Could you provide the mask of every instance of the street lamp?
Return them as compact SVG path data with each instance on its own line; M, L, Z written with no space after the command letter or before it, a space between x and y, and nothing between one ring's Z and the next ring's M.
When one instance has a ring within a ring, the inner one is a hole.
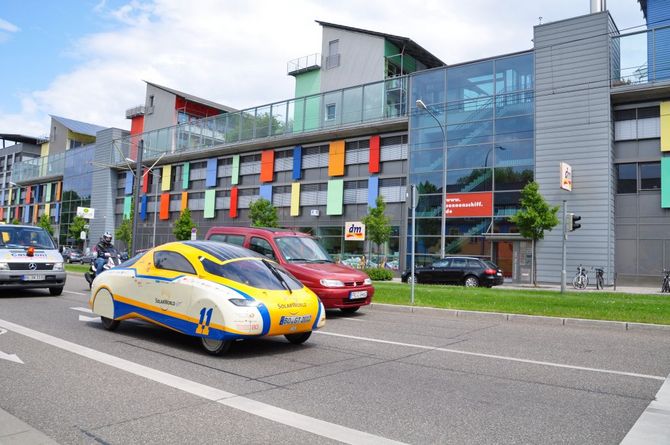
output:
M447 155L445 130L442 124L432 111L430 111L421 99L417 99L416 104L417 108L426 111L437 123L440 129L442 136L443 162L442 195L442 204L441 233L440 254L441 258L445 258L446 228L446 214L445 210L446 202L447 176Z

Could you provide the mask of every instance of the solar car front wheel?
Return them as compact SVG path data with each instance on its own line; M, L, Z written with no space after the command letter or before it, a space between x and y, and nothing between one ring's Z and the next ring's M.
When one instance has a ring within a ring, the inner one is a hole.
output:
M232 344L232 340L218 340L202 337L200 339L202 347L204 348L206 352L212 355L222 355L226 353L230 348Z
M117 329L120 323L120 321L101 316L101 321L103 326L106 330L113 331Z
M308 332L292 334L286 334L285 336L286 338L290 343L298 345L303 343L309 339L312 333L311 331Z

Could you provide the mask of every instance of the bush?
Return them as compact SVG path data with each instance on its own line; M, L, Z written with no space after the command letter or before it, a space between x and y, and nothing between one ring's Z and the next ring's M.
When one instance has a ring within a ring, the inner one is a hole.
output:
M391 281L394 275L392 270L381 268L368 268L364 270L372 280L377 281Z

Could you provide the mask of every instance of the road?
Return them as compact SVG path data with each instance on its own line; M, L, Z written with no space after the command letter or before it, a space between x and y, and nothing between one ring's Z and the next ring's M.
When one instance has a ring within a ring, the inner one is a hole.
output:
M660 330L621 330L480 318L460 319L437 313L398 312L380 307L366 308L351 317L329 312L326 327L301 346L291 345L282 338L237 342L226 357L206 356L195 339L138 321L124 321L116 332L104 331L98 319L86 311L87 285L81 276L70 274L62 297L51 297L44 291L5 291L0 297L0 358L15 355L20 360L0 359L0 408L62 444L304 443L364 443L461 444L538 443L611 444L620 442L649 405L670 372L670 334Z

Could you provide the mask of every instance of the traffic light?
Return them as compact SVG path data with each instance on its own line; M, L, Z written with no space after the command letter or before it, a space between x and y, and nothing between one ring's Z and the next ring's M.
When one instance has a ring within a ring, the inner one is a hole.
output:
M581 226L582 225L577 222L581 220L581 216L575 215L574 213L570 213L568 214L567 223L567 231L574 231L580 228Z

